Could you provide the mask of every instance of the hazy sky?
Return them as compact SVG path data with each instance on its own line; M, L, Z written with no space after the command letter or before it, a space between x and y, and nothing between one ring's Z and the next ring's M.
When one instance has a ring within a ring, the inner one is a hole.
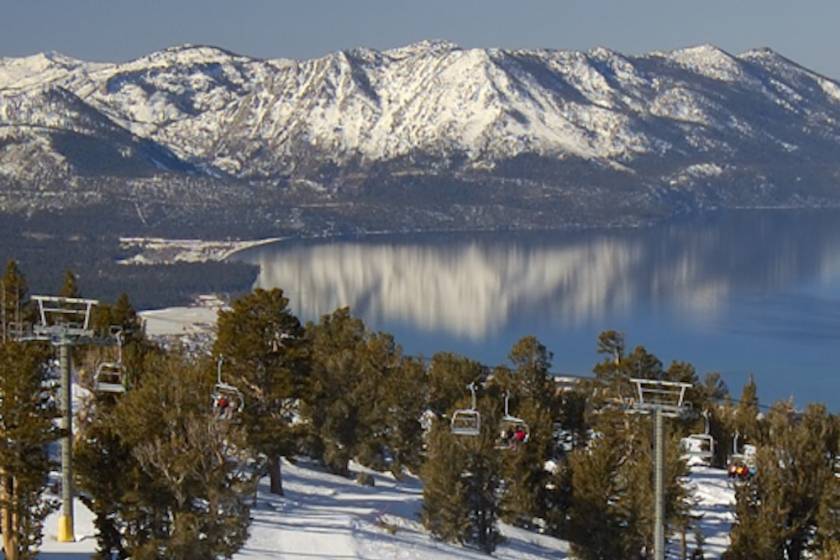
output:
M800 63L835 78L840 78L840 30L840 3L836 0L561 0L265 0L0 0L0 56L17 56L52 50L88 60L127 60L168 46L186 43L210 44L251 56L270 58L308 58L351 47L391 48L424 39L447 39L466 47L547 48L587 49L598 45L633 54L710 42L732 53L767 45Z

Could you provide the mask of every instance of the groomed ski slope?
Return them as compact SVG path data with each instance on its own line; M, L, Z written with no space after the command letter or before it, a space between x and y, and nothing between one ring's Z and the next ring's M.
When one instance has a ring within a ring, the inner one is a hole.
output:
M310 461L300 461L296 466L288 462L283 463L285 497L268 495L268 479L261 483L257 507L253 508L249 540L234 559L299 560L331 559L402 560L488 559L479 551L437 542L418 523L422 500L422 488L418 478L408 476L404 481L396 481L391 474L378 473L353 464L352 470L369 472L375 477L376 487L361 486L349 479L327 473ZM47 520L41 558L45 560L87 560L96 547L92 514L76 499L76 543L56 543L57 513L53 513ZM568 544L561 540L502 525L501 529L507 541L497 548L494 557L505 560L567 559Z
M326 473L314 464L302 461L295 466L284 462L284 497L268 496L266 483L262 486L259 505L252 511L251 537L235 559L270 559L297 560L319 558L380 560L391 559L413 560L486 559L486 555L478 551L434 541L418 522L422 501L422 486L416 478L408 477L403 481L397 481L389 474L382 474L353 465L353 470L369 472L375 477L376 487L360 486L351 480ZM495 558L524 560L567 557L568 545L563 541L502 525L501 529L507 540L494 553Z
M257 507L253 508L250 538L235 559L298 560L331 559L404 560L488 559L479 551L437 542L418 523L422 500L422 486L413 476L397 482L390 474L377 473L353 464L352 470L369 472L375 477L376 487L362 487L352 480L330 474L309 461L302 460L295 465L284 462L285 497L269 496L267 479L261 484ZM705 467L693 467L688 483L696 487L697 504L692 513L703 516L700 522L706 539L704 547L706 558L719 558L728 545L734 496L724 471ZM501 530L506 539L493 555L500 559L569 559L569 543L502 524ZM76 500L76 543L59 543L55 541L57 513L48 517L41 557L45 560L86 560L96 547L91 513ZM670 542L669 558L679 558L679 541L676 537ZM693 549L693 535L688 535L689 550Z

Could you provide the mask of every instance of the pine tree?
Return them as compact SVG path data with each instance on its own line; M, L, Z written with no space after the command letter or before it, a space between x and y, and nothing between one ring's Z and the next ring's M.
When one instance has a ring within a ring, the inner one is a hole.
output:
M68 269L65 273L62 286L59 291L59 296L66 298L77 298L82 296L79 288L77 275Z
M449 433L449 426L447 422L435 421L428 435L428 454L420 474L424 482L423 491L422 523L435 537L448 542L467 542L470 527L469 506L467 496L468 489L464 475L466 468L466 455L460 442Z
M430 362L427 372L430 410L439 417L443 416L450 412L456 402L463 399L467 391L466 386L474 382L478 384L483 382L487 376L487 368L480 363L456 354L443 352L434 354Z
M625 558L622 534L629 520L626 515L617 505L626 491L626 482L618 475L623 459L623 446L616 446L604 436L593 440L588 449L579 449L572 453L570 462L573 493L571 499L568 527L574 555L582 560L611 560L619 558Z
M46 354L43 348L36 345L24 345L16 343L0 344L0 529L3 535L3 549L7 560L35 558L41 540L43 521L50 509L50 504L41 500L51 465L47 451L47 444L56 440L61 434L52 421L58 416L53 397L44 387L47 377Z
M220 420L207 402L215 367L212 363L190 364L177 357L162 358L150 356L140 382L118 402L110 419L124 449L131 449L131 459L123 470L118 471L129 487L117 489L123 492L115 517L125 553L132 558L229 558L240 548L246 537L249 520L249 503L254 490L253 465L242 428L231 422Z
M300 396L306 374L306 350L303 338L304 332L298 320L291 312L288 306L289 301L280 289L264 290L258 289L232 302L231 310L220 310L218 320L218 333L214 348L215 355L224 357L223 372L226 382L234 384L244 393L246 406L238 416L248 436L249 446L268 459L271 493L283 494L280 456L294 452L295 448L292 420L297 412L296 403Z
M814 544L814 548L820 559L840 558L840 453L838 453L840 446L839 440L833 445L834 463L834 478L826 483L828 487L820 498L820 503L816 517L817 532ZM833 430L840 440L840 419L834 414L831 419L834 425Z
M74 449L74 469L80 491L80 498L95 515L94 522L97 529L98 550L95 557L100 560L111 560L114 556L127 559L128 553L121 532L134 515L129 509L138 490L147 486L148 478L133 453L116 431L115 407L123 395L93 392L91 399L86 399L78 412L79 428ZM120 295L114 305L101 304L96 307L93 320L95 330L103 335L110 334L114 328L119 329L123 340L123 381L129 391L141 381L145 362L160 351L146 339L138 317L126 294ZM113 349L92 348L86 361L94 371L98 362L113 359Z
M415 469L421 465L423 448L423 429L420 419L427 406L427 388L424 368L422 362L418 360L400 357L395 366L386 370L389 374L380 385L379 390L383 413L380 421L385 433L383 443L392 460L389 468L395 476L401 476L403 467Z
M551 353L534 337L525 337L513 345L509 358L515 368L509 375L511 382L506 384L507 373L494 375L493 382L500 385L503 392L516 398L511 400L516 407L509 412L522 418L529 427L529 438L527 443L511 449L505 453L505 488L502 505L506 521L530 527L534 518L545 518L547 505L547 486L550 474L544 467L553 454L553 419L555 406L554 387L550 377Z
M736 493L736 520L731 533L731 545L726 558L737 560L749 558L773 560L779 559L798 560L814 553L826 544L825 536L837 531L831 514L826 515L825 500L835 491L837 482L834 463L837 456L838 433L836 424L823 406L812 405L799 417L787 403L779 403L771 409L766 421L769 438L759 447L757 455L757 475L745 483Z
M647 416L631 416L624 413L624 404L616 401L619 396L627 396L631 377L651 379L694 378L694 370L690 365L677 363L666 371L659 360L642 346L636 347L629 355L623 352L623 339L608 331L599 339L599 351L605 356L603 361L595 366L597 380L591 387L593 397L589 420L596 435L586 448L576 449L571 455L572 485L569 514L569 534L577 554L583 558L637 558L650 553L653 543L653 520L654 504L651 418ZM679 480L685 473L685 466L679 456L679 433L670 424L667 428L665 463L666 480L665 497L666 535L671 534L667 527L687 524L688 497Z
M761 441L761 431L758 417L759 413L757 391L757 385L752 375L750 375L746 384L744 385L740 399L735 411L734 422L734 428L739 436L742 445L745 441L756 444Z
M0 282L0 343L10 342L19 336L24 329L24 324L31 320L31 311L27 302L28 286L26 279L14 260L10 260L7 264L5 272Z
M500 540L497 523L500 512L498 492L501 482L501 468L498 451L495 446L497 436L496 429L499 417L492 399L482 398L477 404L482 417L481 432L479 436L456 436L450 433L448 422L438 420L434 422L428 441L429 451L421 472L424 484L423 524L436 536L444 540L475 546L489 554L493 551ZM453 406L464 406L468 401L462 400Z
M147 483L146 476L129 448L115 431L114 407L117 399L89 399L79 412L80 422L74 453L73 463L81 499L94 515L98 548L94 558L98 560L112 560L115 556L121 559L129 557L121 533L121 528L129 502L128 497L134 488L141 488Z
M302 410L310 428L311 441L309 445L311 453L322 460L331 471L345 476L349 475L349 462L357 452L364 436L362 417L371 403L359 400L358 388L361 384L363 346L367 335L363 322L351 315L348 308L341 308L329 315L323 316L318 324L307 324L306 334L310 352L310 376Z

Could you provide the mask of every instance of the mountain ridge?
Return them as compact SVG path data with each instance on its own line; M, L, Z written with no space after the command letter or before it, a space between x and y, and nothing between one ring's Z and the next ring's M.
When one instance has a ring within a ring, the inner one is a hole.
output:
M586 215L583 222L613 223L616 216L597 218L595 206L622 197L619 205L639 221L708 207L834 205L840 200L837 180L840 175L840 84L764 47L733 55L710 44L630 56L600 46L586 51L546 49L466 49L448 41L427 40L391 50L349 49L307 60L253 58L208 45L178 45L122 63L85 62L53 52L0 60L0 182L25 191L51 189L61 199L61 184L95 181L102 201L114 197L114 176L127 179L136 203L145 204L131 182L178 183L200 179L217 193L234 183L257 189L274 209L304 201L404 207L406 197L420 214L446 214L429 222L411 223L413 230L455 224L466 217L455 201L495 216L507 207L517 219L488 218L485 227L550 227L572 223L570 216ZM68 134L117 149L99 149L96 157L112 161L94 162L82 152L56 148ZM337 227L363 231L388 225L343 213L329 218ZM46 100L54 91L65 91L83 105L76 113ZM46 122L57 124L58 130L32 128ZM536 207L545 212L536 220L526 215Z

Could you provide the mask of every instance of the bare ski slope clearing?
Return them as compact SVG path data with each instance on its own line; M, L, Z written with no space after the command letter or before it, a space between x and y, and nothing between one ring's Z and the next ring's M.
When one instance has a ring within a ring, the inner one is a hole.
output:
M382 560L399 559L411 560L486 559L486 555L478 551L439 542L432 539L419 523L422 500L422 486L416 478L408 477L400 483L389 474L382 474L354 465L353 470L369 472L376 480L376 487L361 486L346 478L326 473L311 463L301 462L296 465L284 463L284 485L286 497L275 497L262 492L258 506L252 511L251 537L235 559L239 560L252 559L272 559L295 560L317 558ZM564 541L501 525L506 540L494 554L495 558L524 560L567 557L568 544Z
M315 559L416 560L487 559L481 552L436 541L420 526L419 517L422 505L422 486L418 479L408 476L405 481L397 481L389 474L376 473L355 465L353 470L370 472L376 480L376 487L363 487L349 479L327 473L311 462L301 461L294 465L284 461L284 484L286 496L280 497L267 494L268 480L261 485L258 504L253 510L249 539L235 560L311 560ZM702 516L700 523L706 539L704 547L706 558L718 558L728 546L734 495L723 470L694 466L688 482L695 487L698 502L692 514ZM567 542L502 524L500 529L507 540L494 552L493 558L530 560L571 558ZM47 522L41 558L45 560L87 560L95 549L95 533L90 512L76 500L76 527L77 543L59 543L55 541L57 514L51 515ZM679 536L673 535L669 548L669 558L678 558ZM689 550L693 550L693 537L689 535Z

